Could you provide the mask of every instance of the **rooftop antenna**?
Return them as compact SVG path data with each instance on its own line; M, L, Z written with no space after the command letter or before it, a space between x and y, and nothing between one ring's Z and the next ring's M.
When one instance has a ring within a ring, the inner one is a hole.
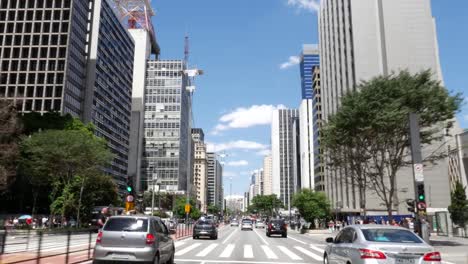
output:
M186 33L185 39L184 56L184 61L188 69L188 64L190 49L189 37Z

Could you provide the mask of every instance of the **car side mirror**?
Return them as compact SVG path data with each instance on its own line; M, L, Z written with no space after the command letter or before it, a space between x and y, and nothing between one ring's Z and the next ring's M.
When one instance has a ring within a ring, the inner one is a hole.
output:
M330 237L328 237L327 239L326 237L326 242L329 243L334 243L334 238Z

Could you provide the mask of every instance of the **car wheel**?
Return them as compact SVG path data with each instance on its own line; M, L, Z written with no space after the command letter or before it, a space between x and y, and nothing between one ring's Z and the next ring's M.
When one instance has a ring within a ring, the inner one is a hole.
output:
M272 236L268 233L266 233L266 236L268 237Z
M287 238L287 233L285 233L283 234L282 235L283 238Z
M153 264L160 264L160 260L159 256L156 256L154 259Z
M325 264L329 264L329 262L327 254L324 255L323 263Z
M174 264L175 253L175 249L174 248L170 258L169 259L166 263L167 264Z
M194 234L193 239L197 239L197 235L196 237Z

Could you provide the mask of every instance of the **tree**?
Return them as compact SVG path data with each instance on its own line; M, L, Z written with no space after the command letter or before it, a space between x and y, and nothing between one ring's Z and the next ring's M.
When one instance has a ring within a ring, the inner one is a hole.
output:
M303 189L295 194L294 195L292 201L292 205L298 209L302 217L308 222L312 223L313 227L315 225L314 220L317 219L322 220L326 220L330 215L331 210L331 206L329 201L326 196L323 192L316 192L312 190L308 189Z
M344 96L339 109L324 125L321 134L325 157L328 167L338 171L350 170L351 184L357 184L373 192L384 204L390 218L396 202L395 198L398 191L396 184L397 173L401 168L411 165L411 159L408 117L410 113L416 113L420 115L421 139L421 144L428 145L439 142L445 135L445 129L452 127L453 120L455 113L460 107L463 98L458 94L452 96L438 81L434 80L430 71L423 71L412 75L406 70L399 73L376 77L359 85L356 90ZM445 149L441 147L425 159L426 162L433 162L446 156Z
M187 201L187 198L182 196L176 199L175 207L173 211L175 215L179 217L180 218L182 218L186 216L185 210L185 206ZM191 207L191 212L195 212L194 211L196 207L196 203L195 200L191 199L189 199L189 203Z
M17 111L13 101L5 100L0 100L0 193L7 190L12 185L16 178L17 160L19 156L19 150L18 146L19 136L21 132L21 128L20 123L17 117Z
M250 211L256 211L257 213L261 213L271 215L273 215L273 213L278 211L278 209L283 207L283 205L276 195L258 195L254 197L253 197L251 206L249 207Z
M212 204L207 207L207 212L210 214L217 214L222 210L217 206Z
M73 182L77 176L81 176L81 183L80 196L82 196L87 177L101 173L101 168L109 163L112 157L104 140L95 136L86 129L81 129L77 130L48 130L35 133L30 136L23 139L21 143L21 168L29 178L29 181L33 187L33 192L36 198L42 187L49 186L53 186L49 196L52 203L58 197L64 199L63 203L76 198L67 193ZM33 213L34 215L35 202L33 205ZM62 211L64 217L67 211Z
M460 227L465 228L465 226L468 222L468 201L466 196L465 189L460 182L456 182L455 187L451 195L451 205L448 207L449 213L450 211L452 222Z

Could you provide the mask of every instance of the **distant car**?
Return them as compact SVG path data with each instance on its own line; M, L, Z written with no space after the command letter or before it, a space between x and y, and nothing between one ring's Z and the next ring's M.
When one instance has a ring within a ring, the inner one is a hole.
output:
M102 229L98 234L94 251L93 259L93 263L121 262L122 263L136 262L157 263L174 263L175 246L169 231L160 218L149 216L113 216L107 221Z
M216 224L213 220L209 219L199 219L195 224L193 230L193 239L197 239L202 236L206 236L211 238L212 239L217 239L218 237L218 231L216 225Z
M239 226L239 222L237 220L233 220L230 222L230 226Z
M255 224L255 228L265 228L265 224L261 221L257 221Z
M327 238L325 242L329 243L325 250L324 259L324 264L345 264L349 263L358 264L382 264L386 263L405 264L431 264L442 263L440 252L435 252L433 247L426 243L410 230L401 227L378 225L356 225L346 227L337 234L336 238Z
M248 229L253 230L253 224L251 220L249 219L246 219L242 220L241 226L241 230L243 230Z
M266 229L266 236L270 237L270 236L275 234L279 234L286 238L287 236L287 226L286 222L282 219L272 219L274 220L270 220Z

